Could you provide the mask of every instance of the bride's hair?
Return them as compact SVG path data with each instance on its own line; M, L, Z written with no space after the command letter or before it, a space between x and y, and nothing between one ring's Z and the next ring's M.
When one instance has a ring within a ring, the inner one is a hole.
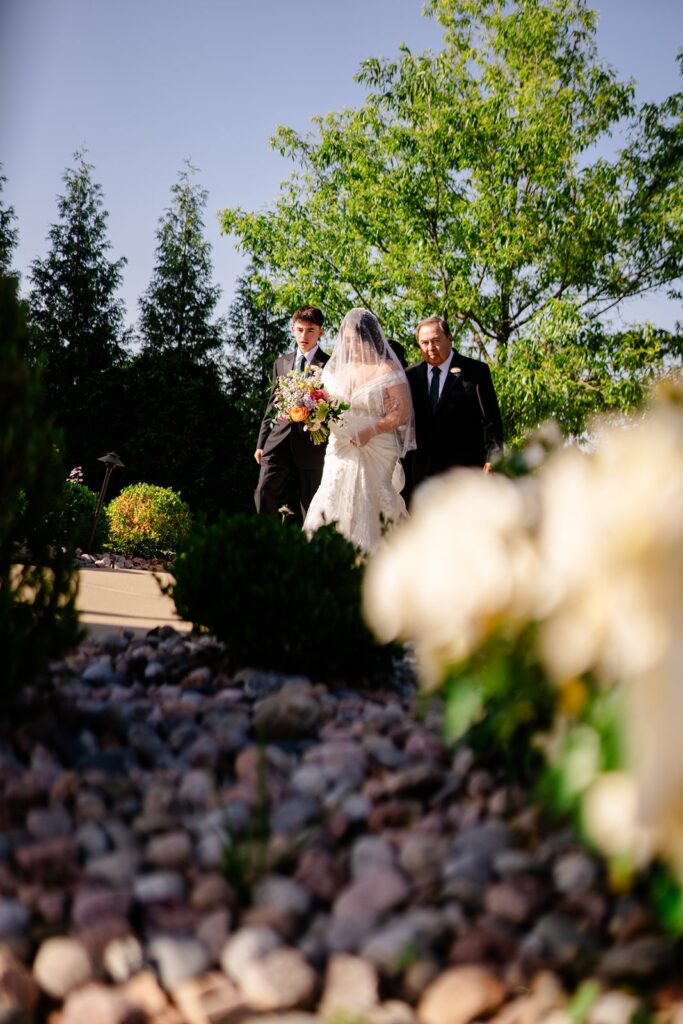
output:
M350 422L359 415L382 422L381 432L394 432L400 458L415 445L414 418L409 384L400 361L390 346L375 315L364 308L354 308L347 313L343 319L333 353L323 370L322 379L335 395L351 405L346 421Z
M354 324L362 340L371 344L377 353L381 355L385 353L385 339L378 321L376 317L368 311L362 310L358 319L357 323Z

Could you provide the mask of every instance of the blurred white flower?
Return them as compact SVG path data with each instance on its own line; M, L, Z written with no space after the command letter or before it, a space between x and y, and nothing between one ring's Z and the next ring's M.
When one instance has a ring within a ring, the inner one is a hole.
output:
M608 686L622 685L624 772L602 775L588 787L584 809L591 833L606 853L627 853L638 865L657 852L667 858L683 883L683 404L657 405L625 425L612 423L596 430L594 449L587 454L574 447L553 452L534 477L516 482L470 470L458 470L428 482L417 492L412 518L399 525L367 566L364 597L367 619L380 638L413 641L423 683L431 687L481 646L497 629L510 637L532 620L539 624L539 656L550 677L563 684L591 671Z
M386 641L397 638L413 641L422 678L427 687L436 684L448 666L459 663L474 651L502 622L509 629L527 621L534 603L533 592L538 569L532 531L535 503L531 493L507 479L471 470L456 470L425 483L415 495L413 516L395 529L385 546L372 558L366 570L364 599L367 619L379 637Z
M590 788L583 801L583 818L586 829L591 839L606 856L616 857L627 856L635 868L643 867L652 856L652 837L639 821L637 809L638 797L634 778L625 772L614 771L604 773L597 778Z
M627 678L658 664L672 644L674 635L672 618L683 603L683 417L678 407L659 408L625 430L613 427L598 435L594 452L587 456L574 449L556 453L540 473L542 514L540 557L543 567L538 616L547 620L542 636L542 656L552 676L564 679L593 668L610 680Z

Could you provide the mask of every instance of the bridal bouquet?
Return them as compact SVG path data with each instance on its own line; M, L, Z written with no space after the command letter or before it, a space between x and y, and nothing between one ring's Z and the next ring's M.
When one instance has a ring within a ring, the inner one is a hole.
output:
M348 404L332 397L322 385L321 376L321 368L317 366L309 366L303 372L293 370L277 379L274 402L275 420L304 424L304 430L309 432L314 445L323 443L328 439L330 423L338 421Z

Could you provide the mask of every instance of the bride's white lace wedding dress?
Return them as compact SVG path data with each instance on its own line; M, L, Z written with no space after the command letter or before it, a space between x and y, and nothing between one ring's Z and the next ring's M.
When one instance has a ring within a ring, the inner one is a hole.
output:
M404 483L398 435L395 429L376 434L361 448L355 442L363 429L372 425L377 419L377 407L383 402L386 390L402 384L403 372L385 374L358 387L353 394L350 407L344 414L341 424L332 424L320 486L313 498L303 526L309 534L325 523L334 523L340 532L366 553L372 553L379 546L384 528L406 516L406 507L400 492Z

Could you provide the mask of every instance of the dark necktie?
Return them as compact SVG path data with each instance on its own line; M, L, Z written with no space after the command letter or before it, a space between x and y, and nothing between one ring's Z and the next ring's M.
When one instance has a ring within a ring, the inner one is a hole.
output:
M297 357L297 362L296 369L300 372L304 372L306 364L306 360L303 353L299 353Z
M432 371L429 393L430 403L433 411L436 411L439 399L439 388L440 368L437 366L433 366Z

